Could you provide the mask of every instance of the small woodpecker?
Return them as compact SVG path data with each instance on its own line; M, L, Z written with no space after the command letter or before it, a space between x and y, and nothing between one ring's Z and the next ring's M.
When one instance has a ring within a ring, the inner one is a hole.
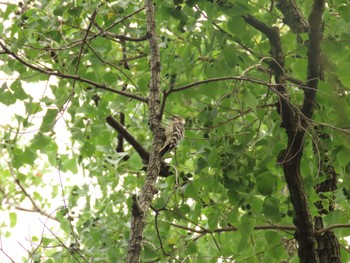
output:
M175 116L172 116L169 125L165 127L165 133L166 139L164 144L159 153L161 157L167 152L169 152L177 146L183 138L185 129L185 120L181 117L177 115L173 115Z

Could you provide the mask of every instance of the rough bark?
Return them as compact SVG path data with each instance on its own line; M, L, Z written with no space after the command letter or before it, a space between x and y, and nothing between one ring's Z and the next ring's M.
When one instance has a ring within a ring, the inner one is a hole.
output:
M149 109L149 124L150 128L153 133L153 140L149 163L147 169L147 173L144 185L139 195L140 196L133 195L132 213L130 235L128 247L128 252L126 260L127 263L133 263L140 262L140 256L142 248L143 233L146 223L147 212L149 208L154 195L156 192L155 186L160 169L161 163L160 156L158 154L163 142L163 130L161 126L160 115L160 100L159 96L160 76L160 58L157 41L156 28L154 13L154 8L152 0L145 0L145 5L147 29L149 36L149 41L151 53L150 61L151 77L149 87L149 95L148 99Z
M337 187L337 173L332 165L326 165L330 162L326 156L325 152L322 152L322 158L320 168L320 173L327 175L327 179L321 183L317 184L315 188L316 192L325 202L319 201L315 204L318 209L320 216L317 216L314 218L315 222L315 229L320 230L324 228L323 220L322 219L322 215L328 214L330 212L334 211L334 206L333 195L329 200L321 193L328 192L334 192ZM318 247L318 253L321 263L341 263L340 246L337 238L332 230L328 230L324 233L316 236ZM326 134L322 134L318 133L318 136L322 136L323 138L328 139ZM328 202L328 208L323 206Z
M308 60L306 88L304 88L304 97L303 104L301 108L300 123L301 127L296 132L293 144L289 149L295 149L291 152L297 155L294 157L290 154L285 156L299 162L298 169L299 175L300 160L302 152L304 134L309 125L309 119L311 119L314 111L315 106L316 94L318 86L318 80L320 76L321 62L321 49L320 45L322 38L322 17L325 4L323 0L314 0L312 11L309 16L309 33ZM314 233L311 222L307 222L306 233L302 231L304 229L298 229L297 233L296 233L299 244L305 243L310 249L314 249L315 247L314 241L312 237ZM304 251L299 245L299 254L301 262L317 262L318 258L318 255L312 260L308 251ZM298 224L304 224L304 222L299 222L302 218L297 216L296 220ZM284 169L289 168L284 165ZM316 253L312 250L312 254Z
M277 3L276 7L280 10L284 17L283 16L283 21L289 26L294 33L304 33L308 32L309 25L307 21L303 15L297 4L294 0L278 0Z
M297 228L295 235L299 245L299 252L300 262L317 262L317 258L315 238L312 220L307 200L303 179L300 173L300 164L303 145L303 140L304 132L298 129L297 113L293 111L287 90L285 86L284 67L284 59L278 29L272 28L250 16L245 17L246 22L266 35L269 40L271 48L271 55L275 59L271 61L271 67L274 73L276 84L276 92L279 98L277 109L282 119L281 125L286 131L288 139L287 149L282 152L279 157L279 161L282 165L285 177L290 194L292 203L295 211L295 218L294 223Z
M274 75L276 83L276 92L279 97L279 102L277 106L278 111L282 119L282 126L286 131L288 138L287 148L279 155L279 161L282 166L292 202L295 212L294 224L297 228L295 235L299 245L298 251L300 262L318 262L318 256L316 248L316 241L315 232L302 176L300 172L300 165L303 151L305 130L308 128L309 122L313 114L320 70L320 44L322 37L321 29L322 15L324 8L324 1L320 0L315 0L312 11L309 17L310 28L309 33L308 62L306 88L304 88L304 98L301 113L293 108L290 102L288 92L285 87L284 64L284 59L278 31L276 28L272 28L252 17L248 15L244 18L246 22L267 36L269 40L271 48L271 54L273 58L271 65Z

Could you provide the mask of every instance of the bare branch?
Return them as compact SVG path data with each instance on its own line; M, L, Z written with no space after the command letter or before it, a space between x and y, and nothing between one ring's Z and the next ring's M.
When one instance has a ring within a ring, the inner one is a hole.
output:
M173 223L169 224L174 227L186 230L194 233L203 234L215 233L230 232L234 232L238 231L238 227L228 227L215 229L212 231L208 229L196 229L185 226L180 225ZM255 227L254 225L254 230L278 230L291 231L295 231L296 227L292 225L256 225Z
M117 121L115 118L110 115L106 119L107 124L111 126L112 128L118 132L118 142L117 149L116 147L117 152L123 152L122 147L123 149L122 140L120 139L124 139L134 148L141 158L144 164L148 164L150 155L149 153L124 126L123 124L124 122L124 117L122 113L120 114L121 121ZM173 174L170 170L170 166L162 160L161 165L160 176L165 177L167 177ZM97 96L93 98L93 99L96 105L97 107L98 105L99 97ZM124 160L130 158L126 155Z
M309 34L309 45L307 54L308 58L307 79L306 86L311 88L309 89L304 89L304 99L301 112L308 118L312 117L315 105L317 87L318 85L318 80L321 75L321 46L320 46L322 39L322 15L325 7L324 6L325 4L323 0L315 0L309 18L310 29Z
M172 93L184 90L197 86L204 84L209 84L207 83L222 81L231 80L242 81L246 81L254 83L259 84L270 87L275 87L276 85L277 84L273 84L262 81L254 78L242 76L228 76L226 77L221 77L208 79L199 81L180 87L169 90L168 93Z
M143 147L122 125L115 119L111 116L108 116L106 119L107 123L117 131L136 151L139 155L143 161L144 163L148 163L149 159L149 154L147 150L143 148Z
M317 231L317 234L321 235L322 234L328 231L339 228L350 228L350 224L332 224Z
M15 179L15 183L16 183L27 198L29 199L33 206L34 207L34 211L39 213L51 219L56 220L58 220L57 219L43 210L38 206L34 200L26 190L20 182L19 179ZM29 209L26 211L30 211Z
M18 178L16 178L16 176L10 163L8 163L9 170L11 175L14 179L15 182L22 192L30 201L31 202L34 209L34 211L29 209L28 210L28 211L33 212L37 212L47 217L48 218L55 220L58 220L50 214L43 210L39 207L31 196L26 190L25 188L20 182Z
M128 15L125 16L120 19L118 19L112 24L103 30L106 31L113 28L114 27L118 24L123 22L136 14L137 14L144 10L145 8L143 7L141 8L136 10Z
M69 254L77 261L75 262L80 262L79 258L82 258L86 263L91 262L90 260L86 259L84 255L78 250L80 249L73 249L65 245L63 241L49 228L44 224L43 224L46 229L55 237L62 247L66 249ZM78 255L79 257L76 256Z
M12 262L10 263L15 263L15 262L5 251L3 247L1 235L0 236L0 250L4 255L4 256L10 260Z
M269 40L271 48L271 54L274 59L271 65L277 85L277 90L281 95L278 104L278 111L282 120L281 127L285 128L288 138L287 148L280 153L278 160L282 165L285 177L290 194L291 199L295 212L294 225L297 226L295 236L299 244L298 252L301 262L317 262L318 256L316 248L315 235L314 227L308 203L304 182L300 170L301 157L303 150L305 129L300 128L300 116L299 111L295 112L291 106L289 99L289 94L285 86L284 60L278 28L274 27L270 27L264 23L249 15L243 18L249 24L267 36ZM307 115L306 117L311 117Z
M124 35L116 34L111 32L105 31L100 27L96 24L96 26L100 31L99 35L104 36L110 37L116 39L122 40L124 41L141 42L147 40L150 36L150 35L146 33L144 36L138 37L133 37Z
M0 41L0 45L8 55L10 55L15 59L27 67L44 74L51 76L55 76L63 78L70 79L82 82L103 90L109 91L123 96L147 103L147 99L141 96L123 91L117 90L107 86L105 84L101 84L88 79L83 78L77 75L71 75L51 70L52 69L44 69L29 63L21 58L16 54L8 49L5 45L5 44Z

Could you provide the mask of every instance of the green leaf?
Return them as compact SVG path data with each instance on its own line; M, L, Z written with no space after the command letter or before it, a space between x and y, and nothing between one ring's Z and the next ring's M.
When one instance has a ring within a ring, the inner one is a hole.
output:
M96 149L96 146L93 144L89 142L85 142L81 148L80 150L81 154L82 154L88 157L91 157L94 153Z
M281 216L279 211L280 201L280 200L274 197L266 197L264 201L263 210L263 212L266 217L275 221L278 222L281 220Z
M9 106L15 103L16 101L16 97L12 93L7 86L6 82L4 82L4 83L0 89L0 103L5 104L3 105Z
M141 158L140 157L137 153L133 153L130 157L128 161L129 163L130 161L130 164L133 170L138 171L142 169L144 165Z
M103 75L103 79L106 83L113 84L117 82L118 80L118 75L112 72L108 72Z
M269 255L271 259L277 260L281 259L282 256L285 251L285 248L284 247L280 245L275 245L277 246L271 247L270 248L266 250L267 254ZM269 262L271 262L270 260Z
M12 228L16 226L17 222L17 214L14 212L10 212L9 215L10 223L10 227Z
M218 222L220 217L220 211L218 210L214 211L212 212L214 213L209 214L208 217L208 226L210 230L210 231L214 231L218 226Z
M234 16L230 18L227 24L228 29L236 36L238 37L242 35L245 31L246 22L244 20L242 16Z
M31 147L33 150L45 150L46 148L52 141L51 137L44 134L40 132L33 138L32 142Z
M339 66L338 73L337 71L340 81L342 82L344 86L350 86L350 77L348 73L350 69L350 65L348 63L344 63L340 68Z
M41 133L42 131L43 133L52 131L54 124L55 126L57 116L59 111L56 109L48 109L43 119L40 129Z
M10 88L14 93L15 98L19 100L23 100L28 98L29 97L27 93L26 93L22 87L22 85L21 81L17 79L11 84Z
M74 174L78 173L78 171L77 162L75 158L65 157L66 158L61 158L65 160L62 161L62 163L65 169L69 170Z
M53 10L53 14L56 16L62 16L64 11L65 11L66 8L62 6L59 6Z
M265 241L266 239L266 244L270 245L268 246L273 246L275 244L279 244L280 242L280 235L274 231L267 231L264 233Z
M241 220L241 222L238 227L238 232L239 232L241 237L238 244L237 249L237 251L241 251L246 249L248 245L248 240L250 237L254 229L255 223L255 219L248 215L244 215Z
M198 249L195 243L196 242L191 242L186 246L185 253L188 255L196 254L198 251Z
M170 14L175 18L181 21L187 21L188 19L188 17L185 12L184 12L179 8L173 8L170 10Z
M340 11L339 13L342 19L343 19L347 22L350 23L350 6L348 5L343 5L339 7L339 11Z
M22 152L19 156L19 160L23 163L27 164L31 164L32 165L36 159L37 158L37 154L31 150L31 149L27 147L28 148L25 148L24 152Z
M263 173L257 177L256 182L257 188L259 192L263 195L271 195L273 192L276 182L276 176L270 172L265 172Z
M198 186L198 182L187 183L185 190L184 188L185 192L184 193L186 197L191 198L195 200L198 200L199 198L198 191L199 193Z
M240 225L238 227L238 232L241 234L242 238L248 238L252 233L254 229L255 223L255 219L248 215L244 215L241 219Z
M236 66L237 62L237 58L236 47L233 45L229 45L224 49L223 54L225 60L228 66L233 68L234 67Z
M244 95L244 99L245 103L249 108L254 109L255 109L258 103L257 98L257 97L253 95L250 91L246 91Z
M79 17L83 9L83 7L81 6L74 6L76 7L72 7L68 9L68 13L74 17Z

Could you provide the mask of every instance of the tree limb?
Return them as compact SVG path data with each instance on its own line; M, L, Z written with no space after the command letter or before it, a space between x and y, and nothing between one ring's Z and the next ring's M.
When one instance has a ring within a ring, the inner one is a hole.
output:
M291 199L295 212L294 224L297 227L295 236L299 244L298 251L300 262L318 262L318 255L316 250L315 233L306 193L303 179L300 171L301 155L302 157L305 130L300 127L300 115L296 112L294 112L292 106L289 101L289 94L285 87L284 59L278 29L270 27L247 14L245 21L252 26L267 36L269 40L271 48L271 54L274 59L272 62L271 67L274 73L275 80L278 84L277 89L280 94L278 106L278 111L282 120L281 127L285 128L288 139L287 148L281 152L278 159L282 166L290 194Z
M283 84L284 83L279 83L279 85L278 85L274 83L269 83L252 77L240 76L227 76L223 77L220 77L202 80L195 82L179 87L171 89L166 92L166 96L167 96L172 93L178 92L184 90L197 86L204 84L207 84L213 82L223 81L230 80L243 81L247 81L253 83L258 84L269 87L270 88L274 88ZM290 80L295 82L295 84L302 86L300 87L305 87L305 85L299 80L291 78L292 79ZM284 94L282 93L276 92L278 93L276 94Z
M25 211L29 212L37 212L44 216L53 220L57 220L57 219L43 210L38 206L34 200L26 190L20 182L19 179L15 178L15 182L19 187L23 193L30 201L31 202L34 209L35 210L31 210L29 209ZM24 210L17 207L15 207L19 210Z
M124 127L123 125L111 116L108 116L106 119L107 123L121 135L135 150L139 155L143 161L144 163L148 163L149 159L149 154L147 150L143 148L143 147Z
M198 229L192 228L185 226L179 225L174 223L170 223L171 226L189 231L195 233L201 234L214 233L230 232L234 232L238 231L238 227L228 227L215 229L211 231L212 230L206 229ZM290 225L256 225L255 227L254 225L254 230L280 230L295 231L297 227Z
M316 233L318 234L316 238L318 245L318 254L321 262L328 262L341 263L340 249L340 244L332 229L338 226L345 227L342 224L325 227L324 226L322 215L328 214L330 212L334 211L334 192L337 187L337 179L338 175L327 154L328 150L326 149L320 151L320 161L319 170L323 172L328 178L315 186L316 193L320 196L321 200L315 203L315 205L318 209L319 215L314 217ZM318 86L318 78L322 78L321 48L320 44L322 40L322 15L326 4L322 1L315 1L311 12L309 16L310 31L309 34L308 63L307 80L306 84L311 89L304 89L304 99L302 109L303 114L307 118L311 118L313 114L316 102L316 94ZM330 136L319 129L316 129L316 134L325 140ZM328 202L322 193L330 191L331 195ZM306 129L309 126L308 121L302 121ZM319 150L315 144L314 151Z
M332 224L317 231L316 233L320 235L328 231L339 228L350 228L350 224Z
M114 129L118 132L118 134L124 138L135 150L138 153L142 160L144 164L148 164L149 162L150 155L148 151L138 142L132 134L130 134L128 130L124 128L124 126L114 118L112 116L108 116L106 119L107 123ZM161 164L160 174L159 175L163 177L167 177L173 174L173 173L174 172L170 171L170 166L166 163L162 161Z
M315 0L313 6L312 10L309 16L310 31L309 32L309 43L307 55L308 56L307 77L306 85L308 88L304 90L304 99L301 112L308 118L311 118L313 114L315 106L316 95L318 84L318 80L320 76L321 60L321 48L320 44L322 40L322 16L324 9L324 0Z
M294 33L304 33L308 32L309 25L295 1L296 0L278 0L276 6L281 12L284 16L283 20L291 29Z
M4 51L22 64L34 70L47 75L51 76L55 76L67 79L71 79L73 80L82 82L103 90L109 91L129 98L135 99L142 102L146 102L147 104L147 99L141 96L123 91L114 89L105 85L106 84L101 84L85 78L83 78L78 75L71 75L63 73L49 69L44 69L29 63L21 58L15 53L8 49L5 45L5 44L0 41L0 45Z
M2 239L0 234L0 250L4 255L11 263L15 263L15 262L5 251L2 244Z
M141 42L146 40L150 37L147 33L143 36L138 37L134 37L125 35L122 35L106 31L105 31L100 27L96 24L95 24L96 26L100 31L99 35L121 40L124 41Z
M155 18L153 2L152 0L145 0L146 21L148 34L150 35L149 42L151 52L150 63L151 74L149 86L149 95L148 99L149 111L149 125L153 135L152 150L151 148L150 157L145 182L139 196L134 196L133 200L130 233L126 263L136 263L140 261L140 256L142 248L143 234L146 222L147 213L151 204L153 197L156 192L155 185L160 171L161 163L159 152L164 140L164 131L161 126L160 113L160 69L161 71L160 57L157 40Z

